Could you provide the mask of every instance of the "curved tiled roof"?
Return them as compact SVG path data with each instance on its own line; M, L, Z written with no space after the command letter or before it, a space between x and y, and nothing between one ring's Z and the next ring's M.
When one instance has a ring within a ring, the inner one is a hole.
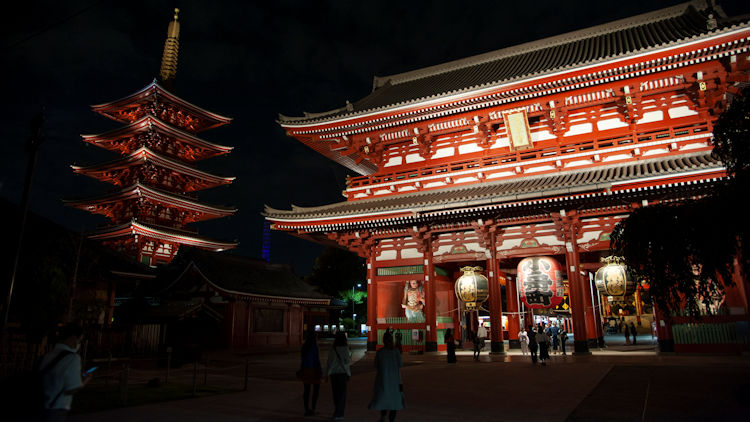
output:
M392 195L380 198L343 202L314 207L304 207L292 206L293 210L277 210L267 206L263 214L267 218L293 220L339 217L398 211L411 212L443 209L526 200L598 190L608 189L618 182L638 182L638 179L671 176L692 171L714 169L719 170L724 167L708 153L696 153L677 157L659 158L606 166L491 182L399 195Z
M353 116L369 111L426 100L447 94L463 92L569 69L691 40L702 35L720 32L731 27L737 20L728 19L718 6L713 8L702 0L683 4L621 20L472 57L401 74L375 78L373 91L366 97L354 103L338 109L316 114L306 113L304 117L279 116L280 123L296 124L325 121L344 116Z

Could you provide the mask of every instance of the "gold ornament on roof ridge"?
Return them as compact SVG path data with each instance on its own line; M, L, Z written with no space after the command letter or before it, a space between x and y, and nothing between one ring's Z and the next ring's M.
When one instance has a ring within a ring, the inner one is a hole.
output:
M179 9L175 7L173 21L169 22L167 38L165 42L163 54L160 71L160 76L162 81L167 82L173 80L176 75L178 60L180 23L178 21L178 17Z

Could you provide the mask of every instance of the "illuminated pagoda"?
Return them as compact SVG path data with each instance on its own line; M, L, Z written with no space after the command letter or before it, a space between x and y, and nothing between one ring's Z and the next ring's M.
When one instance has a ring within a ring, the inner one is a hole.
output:
M82 135L85 142L119 153L121 157L113 161L86 166L72 166L73 171L114 185L116 189L106 194L92 198L65 201L67 205L108 217L111 224L88 235L146 264L155 265L170 263L182 244L212 251L220 251L236 247L237 243L214 240L197 235L197 231L188 228L189 224L234 214L237 210L233 208L203 204L196 199L195 192L232 183L235 178L215 175L198 169L193 165L201 160L229 153L233 148L215 144L198 137L197 133L229 123L231 119L205 110L178 97L164 87L170 87L176 73L179 33L176 8L174 19L169 25L160 74L162 83L153 82L140 91L113 102L92 106L96 112L126 126L98 135Z
M265 207L264 216L276 229L305 239L344 247L367 259L368 350L382 345L382 335L390 326L414 340L411 347L427 351L444 350L443 333L451 327L461 335L477 326L466 317L467 306L457 301L453 284L464 266L480 266L489 281L488 311L492 352L504 352L504 339L517 342L519 326L535 322L531 318L555 305L569 313L576 354L603 344L602 307L608 300L593 289L593 277L610 245L610 235L615 225L639 207L705 195L727 176L724 166L711 155L714 120L748 82L750 27L747 17L731 18L711 2L695 1L605 24L402 74L374 78L372 94L338 109L296 117L280 116L279 123L289 135L362 176L348 178L343 202L284 210ZM681 335L692 320L667 317L657 309L651 316L663 351L705 351L706 344L695 345L696 336ZM706 318L702 327L711 330L747 321L750 290L746 279L726 289L727 314L716 320ZM714 336L716 348L736 351L748 345L725 334ZM526 283L517 283L519 265L524 258L535 258ZM646 320L642 332L649 332L651 321ZM536 289L525 298L522 289ZM536 297L544 302L523 304Z

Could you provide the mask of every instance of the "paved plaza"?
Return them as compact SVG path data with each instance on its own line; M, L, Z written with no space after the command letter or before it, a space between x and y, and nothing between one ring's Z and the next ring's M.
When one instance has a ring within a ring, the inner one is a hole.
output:
M607 350L594 349L589 356L555 355L546 367L532 365L529 358L514 350L504 355L489 355L485 352L479 362L472 360L471 351L459 351L457 364L446 364L445 354L405 354L402 373L407 407L399 413L397 420L425 421L626 421L745 420L750 411L750 358L742 356L681 356L657 354L651 341L644 339L637 346L623 345L621 337L609 337ZM322 384L316 417L303 417L302 385L293 378L299 364L297 352L249 356L251 374L249 391L203 397L73 416L73 422L104 421L185 421L298 421L329 420L333 410L330 385ZM348 392L346 421L376 421L379 415L367 409L374 381L373 354L364 353L364 340L352 341L355 362ZM321 345L321 360L325 363L328 345Z

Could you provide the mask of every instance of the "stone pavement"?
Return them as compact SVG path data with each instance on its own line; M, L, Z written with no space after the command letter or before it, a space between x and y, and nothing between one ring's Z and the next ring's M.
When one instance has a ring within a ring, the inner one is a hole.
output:
M459 351L457 364L445 363L445 354L404 355L405 366L402 371L407 408L399 413L397 420L422 421L622 421L747 420L750 408L750 358L738 356L681 356L656 354L653 345L624 346L613 336L607 339L609 347L601 351L594 349L591 355L555 355L546 367L532 365L529 358L514 350L505 355L489 355L485 352L479 362L473 361L470 351ZM285 353L267 356L256 355L249 391L72 416L73 422L164 421L300 421L329 420L333 410L329 383L321 386L317 417L302 417L302 385L293 378L298 365L298 353ZM377 421L378 413L367 409L375 376L371 354L363 354L364 342L352 343L357 361L349 384L346 417L347 421ZM325 365L328 344L321 344L321 359Z

